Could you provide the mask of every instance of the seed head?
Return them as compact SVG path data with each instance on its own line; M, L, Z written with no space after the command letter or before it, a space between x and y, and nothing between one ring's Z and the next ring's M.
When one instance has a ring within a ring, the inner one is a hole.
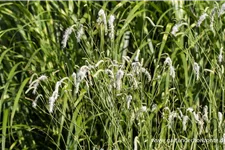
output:
M62 44L62 48L65 48L70 35L73 31L73 27L72 26L68 28L67 28L63 36L63 39L61 43Z
M198 64L199 63L194 62L193 69L197 77L197 81L199 79L199 75L200 67Z
M198 21L196 26L199 27L200 27L201 23L205 20L208 15L205 13L203 13L200 17Z

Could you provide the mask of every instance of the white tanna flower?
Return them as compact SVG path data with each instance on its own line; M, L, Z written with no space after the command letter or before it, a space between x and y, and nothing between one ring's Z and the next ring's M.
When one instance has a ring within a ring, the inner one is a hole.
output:
M183 132L184 130L185 132L187 128L187 124L189 117L185 115L185 116L182 117Z
M82 24L81 24L76 36L77 40L77 42L80 42L81 39L84 34L84 29Z
M179 27L180 28L182 24L175 24L172 29L171 34L175 36L177 35L175 34L179 31Z
M203 112L204 110L203 120L206 120L204 121L209 122L208 117L208 106L206 106L208 105L204 106Z
M135 74L139 75L141 67L141 66L140 62L132 62L132 66L131 64L132 68L132 72L137 73Z
M124 75L124 71L121 69L119 69L116 75L116 87L119 92L121 90L121 86L122 82L121 84L122 80L122 79Z
M179 109L181 108L177 108L179 112L181 118L183 118L184 115L183 114L181 110Z
M200 17L196 25L197 27L201 27L200 26L204 20L205 20L208 15L205 13L203 13Z
M193 69L197 77L197 81L199 79L199 75L200 67L198 64L199 63L194 62Z
M104 25L105 31L106 36L108 31L107 29L107 26L106 15L103 9L102 9L98 12L98 16L97 23L99 24L103 23Z
M104 72L109 75L110 78L114 79L114 75L112 71L113 70L107 69L106 68Z
M114 23L113 25L115 18L115 16L114 15L110 15L110 17L108 21L110 33L109 34L110 39L113 40L114 40Z
M138 49L136 55L134 59L135 62L139 62L140 49Z
M192 113L194 110L192 107L190 107L185 111Z
M174 25L172 29L171 34L175 36L176 34L179 30L179 26L177 25L178 24Z
M55 102L58 98L59 94L58 95L59 91L59 88L63 82L64 80L68 79L68 77L64 77L64 78L57 82L55 86L55 89L52 95L49 99L49 103L50 107L49 108L49 112L52 113L53 111L54 104Z
M74 71L72 75L74 82L75 85L76 83L76 73Z
M148 80L149 83L151 80L151 75L150 74L145 68L141 67L141 69L140 69L142 73L144 73L146 76Z
M127 98L127 109L131 108L130 107L130 104L132 100L132 96L130 95L128 95Z
M125 49L129 46L130 32L131 31L126 31L124 35L124 42L123 49Z
M154 112L157 108L158 107L157 104L153 104L151 110L151 112Z
M170 66L170 75L174 80L175 76L175 70L173 66Z
M178 112L173 112L175 111L171 112L170 112L168 120L168 128L171 129L174 121L174 117L175 118L179 116L177 113Z
M31 93L36 94L37 90L38 87L41 81L47 80L47 76L45 75L41 75L40 77L35 80L31 82L31 79L29 83L30 83L29 87L27 91L25 93L29 92L32 88L33 90L33 92Z
M218 122L220 128L223 120L223 114L220 112L218 112L218 118L219 122L218 120L219 124Z
M164 60L164 65L168 65L169 67L170 73L170 75L174 80L175 76L175 69L172 65L172 61L170 57L167 57L165 61Z
M164 62L165 65L172 66L172 61L170 57L167 57Z
M61 43L62 44L62 48L65 48L70 35L73 31L73 26L72 26L68 28L67 28L63 36L63 39Z
M200 127L199 130L199 134L202 134L202 132L204 128L203 129L204 125L204 121L201 119L198 123Z
M223 54L222 56L223 48L224 47L221 47L219 56L218 57L218 62L221 63L223 59Z
M40 94L39 94L32 103L32 107L36 108L37 104L37 100L40 99L38 98L43 96Z
M84 80L84 79L87 75L89 72L90 68L88 66L84 65L85 66L82 66L79 70L77 74L76 82L76 86L75 84L76 88L75 93L78 93L79 89L79 86L82 80Z
M140 110L142 112L146 112L147 111L147 107L146 106L142 106Z
M223 3L220 10L218 15L219 17L224 14L225 10L225 3Z
M200 123L200 118L199 113L197 113L193 112L194 117L197 123Z

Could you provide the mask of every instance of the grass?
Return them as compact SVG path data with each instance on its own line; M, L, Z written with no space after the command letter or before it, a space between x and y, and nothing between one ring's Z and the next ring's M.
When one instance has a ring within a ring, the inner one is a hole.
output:
M224 92L224 25L223 2L183 1L174 2L170 1L161 2L143 1L109 1L102 2L80 1L55 1L27 2L0 2L0 84L1 99L0 104L0 129L2 150L11 149L104 149L112 150L119 149L224 149ZM110 16L114 14L115 20ZM208 15L202 16L205 12ZM107 21L111 18L111 22Z

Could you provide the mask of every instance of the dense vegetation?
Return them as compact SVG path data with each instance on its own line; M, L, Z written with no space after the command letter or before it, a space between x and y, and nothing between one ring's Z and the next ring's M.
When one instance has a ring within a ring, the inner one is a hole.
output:
M7 149L81 149L92 150L107 149L111 150L164 149L221 149L225 147L223 141L225 137L224 128L225 78L224 74L225 6L222 1L215 2L193 1L169 1L161 2L141 1L137 2L121 1L109 2L73 1L45 1L9 2L0 2L0 84L0 129L2 150Z

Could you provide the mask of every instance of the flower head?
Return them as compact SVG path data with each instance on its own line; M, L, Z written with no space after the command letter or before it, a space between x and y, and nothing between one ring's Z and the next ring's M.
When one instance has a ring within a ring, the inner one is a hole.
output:
M70 35L71 34L73 30L73 26L72 26L68 28L67 28L63 36L63 39L61 43L62 44L62 48L65 48Z
M196 26L199 27L200 27L201 23L205 20L208 15L205 13L203 13L200 17L198 21Z
M197 77L197 81L199 79L199 75L200 67L198 64L199 63L194 62L193 69Z
M105 30L105 34L107 34L108 30L107 32L107 26L106 15L103 9L100 9L99 13L98 11L98 16L97 23L99 24L103 23L104 25Z
M110 33L109 32L109 36L111 39L112 41L114 38L114 23L113 25L115 18L115 16L114 15L110 15L110 17L108 21Z

